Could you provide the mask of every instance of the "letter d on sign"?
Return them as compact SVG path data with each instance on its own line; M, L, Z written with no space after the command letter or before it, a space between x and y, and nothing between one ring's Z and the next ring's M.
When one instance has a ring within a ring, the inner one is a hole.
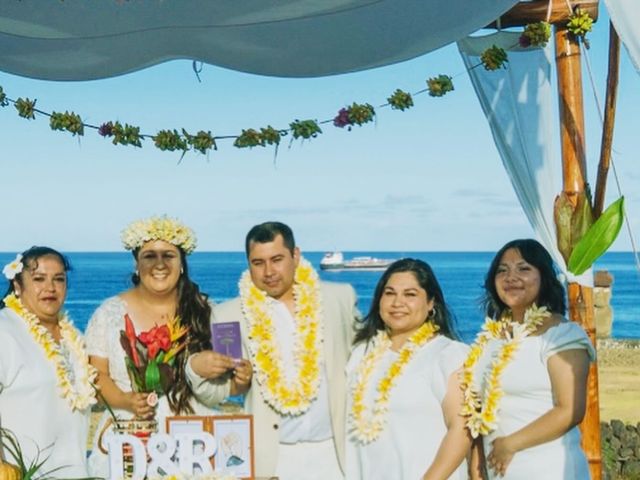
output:
M143 480L146 473L146 453L145 448L141 440L134 436L129 434L108 434L106 439L109 461L110 475L109 480L119 480L124 477L123 452L123 448L124 444L129 444L132 449L133 470L131 480Z

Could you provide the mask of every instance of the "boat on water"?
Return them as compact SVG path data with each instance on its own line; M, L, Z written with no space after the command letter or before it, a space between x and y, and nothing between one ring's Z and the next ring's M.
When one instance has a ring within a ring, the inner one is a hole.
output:
M343 252L335 251L326 253L320 262L320 268L323 270L341 270L345 269L360 270L385 270L395 259L382 259L369 256L359 256L345 261Z

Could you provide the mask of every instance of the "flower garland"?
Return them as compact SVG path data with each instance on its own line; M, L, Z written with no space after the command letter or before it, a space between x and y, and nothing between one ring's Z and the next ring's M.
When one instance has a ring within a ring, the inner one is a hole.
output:
M500 377L518 349L523 339L535 332L537 328L550 314L545 306L538 308L534 303L525 313L523 324L513 321L510 313L497 320L487 318L470 351L463 365L461 384L464 394L464 403L461 414L467 417L466 425L474 439L479 435L485 435L496 429L498 418L497 413L500 401L504 393L500 385ZM487 344L492 339L498 340L505 339L501 347L496 353L491 363L491 370L485 374L485 386L481 396L478 390L473 384L473 375L475 366L482 355Z
M399 352L398 357L389 367L386 373L377 386L378 394L371 409L367 409L364 403L364 397L370 377L382 357L392 344L386 330L380 330L372 341L372 347L359 364L356 371L355 383L352 389L353 403L349 418L352 438L362 444L367 444L377 439L383 430L386 421L385 417L388 407L390 392L395 385L396 381L412 358L416 351L436 334L439 327L430 321L423 324L405 343Z
M322 331L319 319L321 309L320 300L318 275L309 263L301 258L295 273L294 284L296 342L294 348L294 369L296 373L296 380L287 384L284 375L282 357L274 340L275 334L272 318L272 308L274 300L254 285L248 271L243 272L239 285L242 309L248 324L249 349L251 354L257 379L262 386L262 396L275 410L284 415L299 415L305 412L318 394L320 371L320 352L322 341Z
M38 317L26 309L18 297L13 294L9 294L4 299L4 304L24 320L30 334L36 343L42 347L48 360L54 362L60 396L67 400L72 410L83 410L96 403L95 392L93 385L97 372L93 366L89 364L88 356L84 348L81 337L65 313L59 319L59 324L62 340L69 351L75 359L75 366L69 364L65 358L61 346L57 344L50 333L39 321Z
M145 219L132 222L121 232L121 238L124 248L128 250L135 250L141 247L147 242L155 240L161 240L180 248L188 255L195 250L197 242L194 232L187 226L176 219L171 218L166 216L155 216Z

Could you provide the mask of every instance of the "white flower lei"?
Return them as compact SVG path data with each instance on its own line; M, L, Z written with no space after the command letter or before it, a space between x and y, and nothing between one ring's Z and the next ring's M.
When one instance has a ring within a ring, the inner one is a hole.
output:
M371 409L364 406L364 397L370 377L384 354L391 347L391 340L385 330L380 330L372 341L372 347L362 359L356 370L355 381L351 391L352 395L352 407L349 416L349 430L352 438L357 442L364 445L376 440L380 435L386 423L385 415L387 411L391 391L397 380L420 347L434 337L439 329L432 321L426 322L408 338L398 353L398 358L388 367L387 371L377 385L378 394Z
M282 357L275 341L275 334L272 316L273 299L254 285L248 270L243 273L239 285L242 309L248 325L248 344L257 380L262 386L262 396L275 410L284 415L299 415L306 412L318 394L321 364L322 326L319 320L321 309L318 275L309 262L301 258L295 273L293 293L295 301L295 324L296 336L294 350L294 367L297 379L287 384L284 373Z
M39 321L37 316L26 309L18 297L13 294L8 294L4 299L5 305L24 320L30 334L35 342L42 347L48 360L54 363L60 396L67 400L72 410L83 410L96 403L95 392L93 385L97 372L93 366L89 364L89 360L80 335L66 314L61 315L59 319L59 326L62 340L76 362L67 362L62 352L61 346L56 343L51 334Z
M467 417L466 425L472 437L476 438L480 435L486 435L496 428L498 420L498 412L500 401L504 393L500 384L500 377L525 338L536 331L538 326L550 315L546 307L538 308L535 304L526 310L523 323L513 321L510 313L504 316L500 320L486 319L481 331L476 338L463 365L461 376L461 387L464 392L464 403L461 414ZM485 387L481 395L478 388L474 385L473 376L475 366L482 355L487 344L491 339L506 340L495 354L491 363L491 368L485 375Z
M121 239L124 247L128 250L134 250L141 247L147 242L155 240L162 240L182 249L187 255L195 250L197 242L194 232L188 227L179 221L166 216L161 216L133 222L124 229L121 234Z

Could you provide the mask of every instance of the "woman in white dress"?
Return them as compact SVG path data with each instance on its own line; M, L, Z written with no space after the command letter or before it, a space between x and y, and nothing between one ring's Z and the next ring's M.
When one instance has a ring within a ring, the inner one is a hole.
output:
M72 479L87 477L86 458L86 446L90 408L95 402L95 392L92 384L96 371L90 366L81 336L62 309L67 290L67 272L71 266L62 254L48 247L32 247L18 256L2 270L10 286L0 304L0 411L2 426L14 434L20 445L26 466L43 462L35 476ZM18 463L9 454L8 461Z
M91 361L98 371L98 382L103 397L120 419L138 418L143 419L155 418L159 432L165 432L165 417L182 414L210 415L213 411L196 401L185 378L186 361L190 354L211 349L210 315L211 308L206 295L200 292L198 285L189 278L186 256L195 249L196 239L192 230L176 220L166 217L152 217L131 223L122 233L122 240L125 248L132 251L135 262L135 272L132 277L133 287L103 302L90 319L86 332L87 346ZM184 348L176 355L173 370L173 380L155 406L155 399L146 392L135 392L126 369L125 359L126 355L120 340L120 331L126 331L125 316L129 318L137 336L156 327L168 324L179 316L181 326L188 328ZM243 393L251 382L251 366L247 360L236 363L229 357L217 353L214 376L232 375L232 395ZM90 473L95 476L108 477L108 458L97 448L98 436L89 459ZM106 411L97 430L98 435L109 416Z
M547 480L589 479L588 465L580 444L580 434L577 426L584 416L589 363L594 357L594 350L583 329L578 325L563 318L566 308L564 289L556 277L551 257L541 244L531 239L511 241L501 248L493 260L485 280L487 319L464 365L463 384L465 391L465 405L463 412L467 417L467 424L473 436L483 435L486 474L491 479L499 477L511 480L539 478ZM472 471L480 479L481 468Z
M458 373L468 350L467 346L455 340L452 317L447 307L440 287L430 266L421 260L402 259L389 266L376 286L371 308L356 336L355 346L347 367L349 391L348 402L348 430L346 480L400 480L467 479L466 458L471 445L471 438L464 426L464 419L459 415L462 399Z

